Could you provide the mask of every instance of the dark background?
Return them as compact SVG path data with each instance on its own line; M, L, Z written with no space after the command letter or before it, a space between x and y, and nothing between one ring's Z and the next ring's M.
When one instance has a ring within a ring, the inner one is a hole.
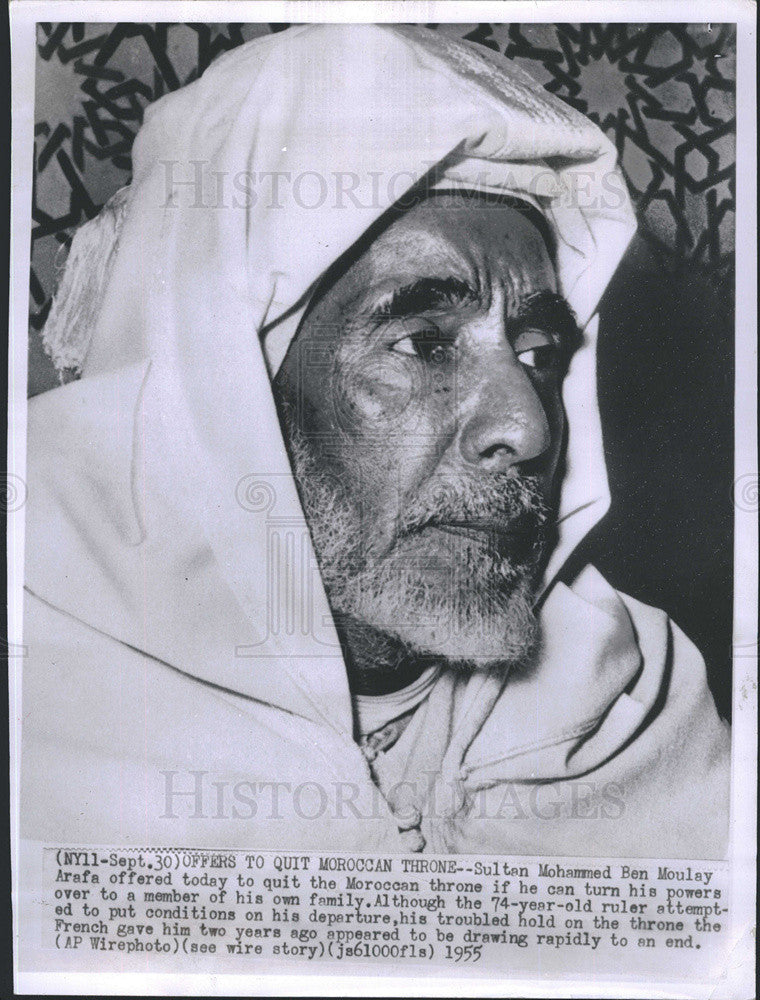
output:
M615 587L667 611L703 652L720 712L729 714L732 628L735 69L735 35L733 25L563 25L449 24L430 26L506 53L550 90L592 118L614 141L637 208L640 229L604 297L601 310L599 391L613 504L609 515L585 542L579 557L589 556ZM66 251L76 227L95 215L110 195L130 179L130 150L146 105L197 77L217 55L255 36L288 27L280 24L39 24L31 278L29 391L31 396L58 384L39 337Z

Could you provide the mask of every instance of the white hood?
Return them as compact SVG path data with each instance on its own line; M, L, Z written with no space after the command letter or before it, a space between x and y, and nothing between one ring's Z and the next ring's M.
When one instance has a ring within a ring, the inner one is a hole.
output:
M561 494L559 543L549 562L546 585L609 505L596 393L594 310L636 226L613 146L594 124L549 94L512 64L484 50L419 27L309 25L250 42L219 59L200 80L150 106L133 150L134 177L129 191L76 237L67 276L44 335L60 365L81 364L81 379L39 397L30 406L26 586L44 600L112 636L193 676L349 732L351 710L344 665L281 435L270 384L320 276L413 184L428 174L437 186L511 192L540 206L556 235L560 286L587 331L564 384L569 443ZM100 241L87 284L70 278L77 259L84 259L88 228ZM273 206L272 174L279 176L279 197ZM184 184L197 175L204 189Z

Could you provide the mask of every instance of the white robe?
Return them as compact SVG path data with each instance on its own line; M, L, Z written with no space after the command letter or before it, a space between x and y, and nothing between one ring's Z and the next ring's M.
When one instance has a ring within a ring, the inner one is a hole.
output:
M275 703L220 687L174 666L141 653L30 596L26 603L27 637L34 654L24 674L22 835L57 843L340 850L400 852L408 849L358 747L338 721L290 710L273 683ZM557 588L544 613L555 617L557 645L533 679L510 683L459 762L463 800L452 810L444 786L423 807L422 831L429 852L553 856L720 858L727 846L729 737L715 710L699 653L666 615L614 592L592 568L575 589ZM383 791L411 781L424 799L432 780L424 765L432 735L455 731L471 686L444 673L396 745L375 761Z

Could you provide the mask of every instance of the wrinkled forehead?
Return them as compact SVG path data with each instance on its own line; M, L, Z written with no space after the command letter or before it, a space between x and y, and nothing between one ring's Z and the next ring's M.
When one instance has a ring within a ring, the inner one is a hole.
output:
M554 244L551 228L544 215L529 202L513 196L497 195L465 189L458 191L442 189L428 191L423 197L416 198L409 207L398 206L388 212L389 221L375 242L379 246L404 234L428 233L462 247L497 249L502 245L526 246L539 243L550 257L554 257Z
M366 240L364 246L347 261L347 266L322 289L322 294L334 301L336 297L343 300L371 287L400 284L422 277L456 278L474 289L485 289L500 284L513 291L556 290L556 278L548 229L541 227L540 214L531 209L532 215L503 199L497 200L447 192L433 194L387 220L383 228Z

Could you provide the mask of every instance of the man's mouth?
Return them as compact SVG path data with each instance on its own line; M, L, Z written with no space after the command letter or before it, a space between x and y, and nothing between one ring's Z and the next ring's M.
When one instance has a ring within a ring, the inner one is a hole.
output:
M468 519L464 520L430 521L418 529L433 528L451 535L467 538L487 548L494 549L501 555L525 554L542 541L543 535L542 527L533 520L524 519L508 522L504 522L487 519Z

